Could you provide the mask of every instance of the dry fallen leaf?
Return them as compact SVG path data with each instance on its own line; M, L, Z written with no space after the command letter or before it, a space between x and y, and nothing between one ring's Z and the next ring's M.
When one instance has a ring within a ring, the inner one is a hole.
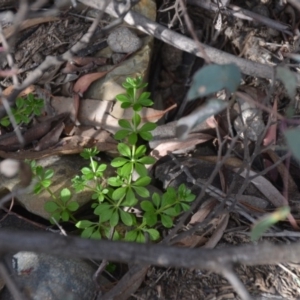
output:
M276 207L280 207L288 204L286 200L282 195L267 179L260 175L251 180L251 181L262 194ZM247 173L246 169L239 174L246 179ZM249 170L249 176L251 177L257 175L257 173L253 171ZM234 169L235 172L239 172L239 169Z
M190 134L186 140L182 141L178 140L176 137L166 140L161 140L161 144L160 144L151 151L151 155L156 158L158 159L166 155L169 151L175 153L175 154L179 152L180 150L180 154L184 153L189 150L193 149L196 145L207 142L207 141L212 139L215 137L214 136L207 134L200 133L196 133L194 134Z
M20 27L20 30L28 29L29 28L36 25L44 23L57 21L61 19L56 17L50 16L45 16L43 17L42 17L30 19L23 21ZM6 39L10 37L14 34L15 30L15 26L13 25L11 25L3 30L3 33Z
M112 133L115 133L120 128L118 122L119 119L114 117L110 113L114 104L112 101L104 101L89 99L85 99L80 101L80 108L78 114L78 119L81 125L99 126L107 130ZM73 103L73 99L66 97L53 97L51 101L51 105L58 114L65 112L72 114L74 114L75 109ZM163 111L157 110L150 108L143 108L141 112L142 120L141 124L146 121L150 120L154 122L158 121L165 113L174 108L173 106ZM125 117L129 120L133 117L129 113Z

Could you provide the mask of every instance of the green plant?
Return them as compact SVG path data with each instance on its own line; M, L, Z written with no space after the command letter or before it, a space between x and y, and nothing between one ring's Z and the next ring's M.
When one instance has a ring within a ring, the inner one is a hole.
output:
M161 198L156 192L152 196L152 201L148 200L150 194L147 187L151 181L146 166L154 163L155 159L146 155L147 146L138 144L140 139L148 141L152 139L151 131L156 128L156 124L149 122L143 123L140 114L143 107L151 106L153 102L149 99L150 93L146 92L138 93L139 90L147 86L140 77L135 79L127 78L123 85L126 90L126 94L118 95L116 98L124 109L132 109L132 118L128 120L123 119L119 120L120 130L116 132L114 138L120 141L117 147L119 155L111 161L111 165L115 170L115 175L106 179L105 174L108 165L97 162L95 157L99 152L96 148L86 149L80 154L84 159L89 160L89 165L81 169L81 175L77 175L72 179L73 187L77 193L83 190L91 190L92 194L94 214L99 217L97 221L81 220L76 223L77 228L82 229L81 237L90 238L100 238L105 237L109 239L122 239L130 241L144 242L148 239L155 241L160 238L159 226L172 227L174 218L190 207L189 203L195 199L194 195L182 184L177 191L173 188L169 188ZM72 212L76 210L73 203L69 201L72 195L68 192L63 198L57 199L50 193L53 200L46 203L45 208L56 219L65 220L72 217ZM49 181L53 175L51 172L41 171L37 166L35 174L39 176L39 180L35 187L35 192L45 189L49 190ZM140 219L128 209L139 205L137 197L146 198L140 204L143 214Z
M51 214L51 220L53 223L52 218L54 218L58 223L60 219L63 221L69 221L69 219L76 221L73 214L79 207L78 203L74 201L71 202L71 193L69 189L65 188L60 191L59 198L54 194L50 188L52 183L51 179L54 174L54 170L50 169L45 170L42 166L38 166L35 161L31 161L30 163L32 171L36 181L34 188L34 194L40 194L44 190L48 192L52 199L52 200L45 202L45 210Z
M16 99L16 103L15 107L11 107L11 111L17 125L23 123L27 124L30 122L31 118L32 115L39 116L41 113L41 111L44 106L44 100L35 98L33 94L28 94L27 98L26 99L19 97ZM5 127L7 127L11 124L10 120L8 116L4 116L0 121L0 124Z

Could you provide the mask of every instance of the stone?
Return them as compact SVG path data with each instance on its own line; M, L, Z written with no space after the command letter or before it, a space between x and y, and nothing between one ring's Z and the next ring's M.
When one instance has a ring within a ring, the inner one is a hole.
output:
M38 254L31 252L18 252L9 259L12 265L12 269L15 274L14 278L20 290L26 299L37 300L51 300L64 299L81 300L81 299L90 300L95 299L96 292L97 292L95 283L93 281L93 276L95 269L89 264L82 260L58 257L44 254ZM0 294L0 299L5 300L9 300L13 299L6 286Z
M107 38L107 42L112 51L119 53L130 53L135 52L141 48L142 44L142 40L134 33L126 27L119 27L111 32Z
M239 115L234 121L234 127L237 132L243 140L247 136L248 139L252 141L257 141L258 137L262 134L265 128L265 125L262 118L261 110L257 108L254 104L247 102L242 99L238 98L240 104L240 108L236 108L237 111L239 111Z

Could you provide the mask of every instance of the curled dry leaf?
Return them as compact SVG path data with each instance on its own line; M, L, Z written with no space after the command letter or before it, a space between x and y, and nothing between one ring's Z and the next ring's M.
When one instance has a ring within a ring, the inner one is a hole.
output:
M52 22L60 20L61 19L56 17L50 16L46 16L42 17L30 19L23 21L20 27L20 30L23 30L39 24L50 22ZM3 30L3 33L6 39L7 39L13 35L15 31L15 27L16 26L12 25Z
M207 242L203 247L204 248L209 248L211 249L215 247L221 239L227 227L229 219L229 213L227 212L218 217L216 221L217 225L216 223L215 229L213 233Z
M265 178L264 177L259 175L260 176L254 177L256 178L251 179L251 183L253 183L262 194L276 207L280 207L288 204L286 200L278 190ZM246 169L239 174L246 179L247 173ZM249 172L249 176L252 177L252 176L256 176L258 174L255 172L250 170ZM234 169L235 173L239 171L239 169Z
M166 155L169 151L174 153L177 154L182 154L195 148L195 146L199 144L204 143L214 138L214 136L208 134L200 133L196 133L194 134L190 134L186 140L182 141L179 141L176 137L172 138L174 139L162 140L160 144L151 151L151 155L156 158L158 159Z
M40 140L36 146L35 145L34 150L39 151L47 149L52 146L58 143L60 137L63 131L65 126L63 122L61 122L63 121L59 122L42 138Z

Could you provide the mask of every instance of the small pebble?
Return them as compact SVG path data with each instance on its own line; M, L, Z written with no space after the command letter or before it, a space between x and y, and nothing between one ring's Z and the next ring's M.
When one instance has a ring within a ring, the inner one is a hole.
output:
M107 37L107 42L112 51L119 53L131 53L136 51L141 48L142 44L142 40L134 33L127 28L125 27L119 27L109 34L108 39Z

